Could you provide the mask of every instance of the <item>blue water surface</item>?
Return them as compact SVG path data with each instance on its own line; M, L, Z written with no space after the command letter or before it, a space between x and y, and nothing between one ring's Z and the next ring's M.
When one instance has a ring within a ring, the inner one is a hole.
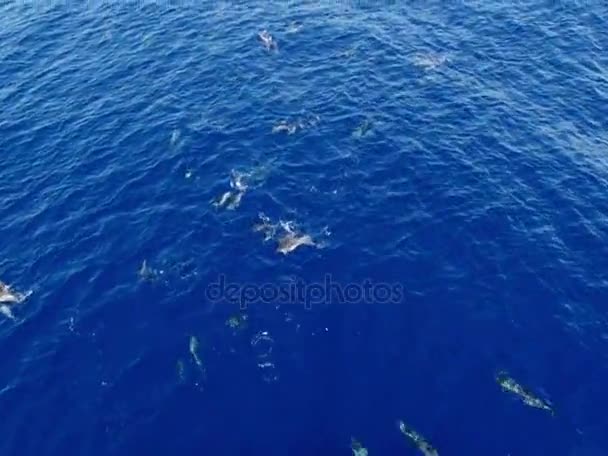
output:
M352 436L374 455L421 455L396 425L402 419L445 455L544 455L595 456L608 454L608 161L608 6L601 2L97 2L33 1L0 3L0 280L32 295L0 321L0 414L2 455L318 455L350 455ZM210 300L207 290L221 276L238 286L323 281L327 273L338 284L400 284L404 291L397 303L332 301L307 307L302 299L250 303L245 310L229 299ZM251 230L262 212L274 223L289 221L318 243L281 255L275 242ZM555 409L555 417L502 391L494 377L503 370ZM249 187L235 210L213 206L239 172L249 179ZM267 28L279 47L267 51L256 34ZM298 127L293 134L271 131L283 119ZM236 314L239 328L225 325ZM190 352L192 337L200 364Z

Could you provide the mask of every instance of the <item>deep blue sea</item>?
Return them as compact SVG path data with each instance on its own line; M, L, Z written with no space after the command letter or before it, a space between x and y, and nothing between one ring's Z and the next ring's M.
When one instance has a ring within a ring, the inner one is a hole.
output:
M424 454L398 427L401 420L434 446L438 455L537 455L608 456L608 4L599 1L527 2L481 1L435 2L69 2L24 0L0 2L0 280L28 298L10 307L14 319L0 314L0 455L351 455L353 437L371 456ZM282 286L298 284L307 292L330 280L334 289L328 300L272 293ZM532 406L497 383L502 371L555 413ZM364 283L376 291L400 286L396 299L339 297L347 289L360 291ZM305 239L304 245L284 254L277 250L288 240ZM216 292L222 280L247 299Z

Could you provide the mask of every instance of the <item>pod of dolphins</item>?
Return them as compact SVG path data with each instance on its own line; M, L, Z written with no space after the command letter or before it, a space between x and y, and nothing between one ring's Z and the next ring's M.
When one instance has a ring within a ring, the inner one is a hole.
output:
M554 417L555 413L550 403L537 397L511 377L505 371L501 371L496 374L495 380L499 384L503 391L513 394L521 399L523 403L531 407L547 411ZM403 435L407 437L418 449L424 456L439 456L438 452L427 439L426 439L419 433L400 420L398 424L399 429ZM353 453L355 451L353 446Z
M319 243L314 240L311 236L298 230L292 222L283 222L273 223L270 218L260 213L258 222L254 224L252 228L253 232L260 233L264 236L264 242L276 239L277 244L276 252L286 255L303 246L313 246L319 247ZM549 403L538 398L515 381L504 372L499 372L496 377L496 381L501 387L503 391L516 395L528 406L548 411L553 415L554 411ZM214 201L214 207L232 210L239 206L248 188L243 178L248 175L240 175L232 172L230 182L231 190L225 192ZM425 456L439 456L437 449L423 436L400 419L397 424L400 432ZM281 120L273 126L272 133L282 133L290 135L309 127L314 127L320 120L318 116L304 117L294 120ZM444 64L447 60L446 55L416 54L411 61L414 65L425 70L432 70ZM261 42L267 51L278 51L278 44L274 37L265 29L257 34ZM374 122L366 117L353 132L354 137L361 138L370 134L374 128ZM354 456L368 456L368 450L354 436L351 440L351 449ZM229 317L225 325L234 330L241 328L246 324L246 316L236 316ZM197 354L198 342L195 337L190 339L190 352L196 364L201 367L203 366ZM355 52L351 50L347 55L351 56Z
M283 233L278 237L276 252L286 255L303 246L320 246L310 235L295 230L291 224L282 222L273 225L268 218L262 218L261 222L254 225L253 231L264 233L264 241L268 241L274 237L279 226ZM231 171L230 184L231 189L224 192L212 202L213 206L219 209L235 210L240 206L241 202L249 187L248 181L255 178L255 172L239 173ZM319 115L306 115L293 121L283 120L278 122L272 129L272 133L285 133L289 135L293 134L300 130L316 126L320 120ZM278 44L275 38L266 30L258 31L258 37L267 51L278 50ZM302 25L298 23L291 23L289 30L292 34L299 31Z
M521 385L504 371L500 371L496 375L495 379L504 392L510 393L520 398L523 403L531 407L547 411L554 417L555 413L550 403L537 397L531 392ZM407 439L411 443L413 443L420 453L425 456L439 456L439 452L425 437L401 420L396 423L400 431ZM356 438L351 438L351 449L354 456L368 456L368 451Z
M270 219L261 213L260 221L253 226L253 231L264 234L264 241L274 239L279 231L276 252L286 255L303 246L320 246L311 236L301 232L294 227L293 223L285 222L272 223ZM547 411L554 416L555 412L550 402L541 400L502 370L494 378L503 391L517 396L525 405ZM233 172L230 181L231 189L225 192L213 202L214 207L232 210L238 208L248 188L245 175ZM30 292L24 294L12 290L10 286L0 281L0 313L14 320L11 306L22 302L29 296ZM439 456L438 451L419 433L410 427L400 419L397 423L400 431L425 456ZM291 122L283 119L272 128L272 133L284 133L291 135L304 128L315 125L319 120L318 115L311 119ZM427 69L433 69L445 63L447 57L439 55L416 55L413 60L414 65ZM189 352L193 362L204 378L205 368L199 353L199 341L194 335L189 338ZM278 51L278 43L266 29L257 34L263 46L269 51ZM150 268L144 260L138 273L143 281L153 281L158 275L158 271ZM244 327L247 322L247 315L239 315L228 318L225 325L234 330ZM368 451L354 436L351 440L351 449L354 456L368 456ZM373 127L373 123L367 118L354 132L353 136L364 137ZM185 363L180 359L177 363L178 377L183 381L185 373ZM288 32L295 33L300 29L301 25L294 22ZM189 170L186 177L192 176Z

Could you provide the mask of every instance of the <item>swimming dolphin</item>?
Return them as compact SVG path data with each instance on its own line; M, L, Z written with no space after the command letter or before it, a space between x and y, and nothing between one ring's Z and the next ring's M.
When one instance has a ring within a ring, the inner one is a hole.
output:
M225 192L213 202L213 205L218 208L225 207L229 210L234 210L239 206L244 195L247 191L249 187L247 182L253 173L243 173L232 170L230 176L230 186L233 190Z
M12 305L20 303L24 301L29 295L29 293L24 294L15 292L12 291L9 286L0 281L0 313L11 319L15 318L12 312Z
M299 125L295 124L291 124L284 120L282 121L281 121L273 127L272 132L273 133L285 132L289 135L295 133Z
M141 281L154 281L157 277L158 275L156 270L152 268L148 267L147 260L144 259L139 270L138 271L138 275Z
M292 21L287 28L286 32L289 33L296 33L300 31L302 29L303 25L301 22L297 21Z
M353 437L351 437L351 449L353 453L353 456L368 456L368 450L357 440Z
M311 114L307 114L291 121L286 120L282 120L275 124L272 129L272 133L279 133L283 132L290 135L303 130L316 127L319 123L321 119L319 115Z
M242 198L244 194L244 191L239 191L238 193L234 194L234 195L231 201L227 206L228 211L229 210L233 210L237 208L240 204Z
M255 232L261 232L265 235L264 242L274 238L278 227L282 229L284 233L278 240L278 243L276 251L285 255L290 253L301 246L313 246L320 247L320 245L314 241L310 235L299 232L296 229L293 222L289 221L290 222L281 221L277 224L273 224L269 218L260 212L259 216L260 222L254 225L252 229Z
M413 442L418 448L425 456L439 456L438 452L423 436L411 428L406 425L403 421L398 421L398 425L400 430L406 437L410 438Z
M189 343L189 351L194 362L203 376L205 376L206 372L203 362L200 357L199 352L199 339L195 336L190 336Z
M293 232L288 232L284 236L279 239L278 243L277 252L281 253L285 255L293 251L301 246L316 246L316 244L310 235L300 235Z
M501 386L502 390L519 396L523 403L529 406L548 411L552 415L556 414L549 403L538 398L518 383L505 372L501 371L496 376L497 383Z
M220 208L225 206L227 210L234 210L239 206L243 196L246 193L243 191L236 191L238 192L227 191L219 198L213 203L214 206Z
M214 204L217 207L221 207L225 205L232 196L232 192L231 191L227 191L219 198L218 198Z
M425 70L433 70L439 67L445 63L448 59L446 55L438 54L423 54L419 53L413 56L412 62L414 65Z
M278 50L278 45L276 41L272 36L267 30L264 30L260 32L259 31L258 36L267 50L271 50L273 49Z
M0 302L5 303L14 303L19 301L19 296L11 292L10 287L2 282L0 282Z
M353 136L358 137L363 137L367 135L373 128L373 122L369 119L365 119L355 130L353 133Z

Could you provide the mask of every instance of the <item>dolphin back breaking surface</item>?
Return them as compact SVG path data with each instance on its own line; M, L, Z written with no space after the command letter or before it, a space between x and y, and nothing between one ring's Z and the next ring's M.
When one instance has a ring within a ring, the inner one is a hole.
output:
M496 376L496 381L501 387L503 391L513 394L519 397L523 403L531 407L541 409L547 411L553 415L555 415L554 409L550 403L537 397L531 392L516 381L516 380L509 376L507 372L501 371Z
M11 287L0 281L0 312L7 317L13 319L15 318L12 309L13 305L22 303L30 296L32 292L30 291L24 293L13 291Z
M402 421L398 421L398 426L401 432L413 442L422 453L426 456L439 456L438 452L423 436L413 429L411 428Z

